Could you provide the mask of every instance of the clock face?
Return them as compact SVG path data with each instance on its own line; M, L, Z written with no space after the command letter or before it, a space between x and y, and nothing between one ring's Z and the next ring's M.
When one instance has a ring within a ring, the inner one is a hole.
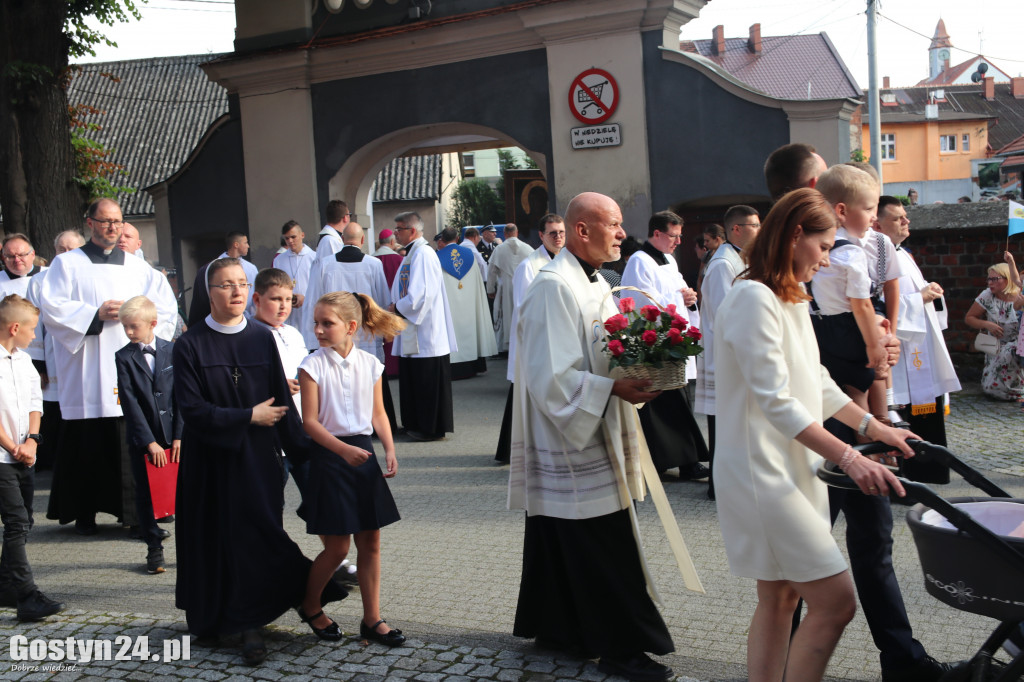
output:
M940 60L945 60L949 59L950 55L949 50L944 48L938 52L938 56Z

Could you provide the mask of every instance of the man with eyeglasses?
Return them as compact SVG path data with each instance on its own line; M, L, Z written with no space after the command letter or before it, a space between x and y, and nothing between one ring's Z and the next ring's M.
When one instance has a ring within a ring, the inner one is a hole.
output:
M117 248L124 224L120 206L111 199L99 199L89 206L86 222L92 238L82 247L57 255L42 280L38 294L41 319L54 342L54 354L59 378L58 395L63 421L47 517L65 524L74 521L77 534L90 535L97 533L96 514L101 511L119 517L123 523L135 525L134 494L127 455L124 421L118 393L114 353L128 342L117 315L123 301L140 294L155 302L158 312L157 336L172 340L177 314L176 300L166 278L140 258L134 258Z
M682 238L683 219L672 211L655 213L649 220L648 239L639 250L629 258L622 276L622 285L635 287L649 293L653 299L635 291L622 291L620 297L633 297L637 311L646 304L661 307L675 306L676 312L688 320L691 327L699 328L700 322L696 306L697 294L687 284L679 270L678 263L672 255ZM700 462L708 460L708 450L693 413L688 397L682 388L663 392L640 410L640 419L656 470L660 473L678 467L680 480L702 481L708 479L708 469ZM688 358L686 376L688 380L696 378L695 358Z
M961 389L941 331L948 326L942 286L924 278L912 255L902 244L910 235L910 222L901 201L891 196L882 196L879 201L874 229L888 236L896 248L896 254L901 273L899 280L900 308L896 333L903 345L903 352L891 372L896 403L905 406L900 412L902 418L910 424L910 430L930 442L946 446L945 419L945 395ZM934 465L923 464L914 460L906 460L903 465L909 477L920 481L921 468ZM941 466L938 476L948 482L948 470Z

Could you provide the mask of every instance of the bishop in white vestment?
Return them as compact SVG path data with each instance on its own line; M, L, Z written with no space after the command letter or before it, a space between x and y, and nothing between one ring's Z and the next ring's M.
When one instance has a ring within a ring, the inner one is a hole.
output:
M509 348L514 307L513 294L513 277L516 269L533 251L530 246L516 237L517 229L511 224L505 228L505 240L495 248L488 262L487 294L494 297L493 320L496 339L499 352L507 352Z
M498 354L481 272L474 258L480 254L470 247L456 244L457 232L451 227L438 234L438 257L443 273L443 279L452 315L453 326L459 349L450 355L452 380L469 378L486 371L486 358Z

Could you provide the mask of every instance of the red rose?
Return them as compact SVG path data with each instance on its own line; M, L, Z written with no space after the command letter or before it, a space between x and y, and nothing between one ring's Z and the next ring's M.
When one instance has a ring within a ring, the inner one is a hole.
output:
M677 329L681 331L685 331L688 326L688 320L677 314L675 314L672 319L671 326L672 328Z
M658 337L657 332L652 330L648 330L643 332L642 337L643 342L650 346L654 346L657 342Z
M612 334L625 329L629 326L629 322L627 318L621 314L617 314L607 319L604 325L607 332Z
M635 302L633 298L621 298L618 307L620 312L623 313L633 312L635 309Z
M677 309L676 305L674 304L669 304L668 306L667 304L665 311L671 315L676 315Z
M695 327L691 326L687 332L687 336L695 341L701 340L702 335L699 329Z
M670 328L667 333L667 336L669 340L671 345L676 345L682 342L682 334L679 329L674 328Z
M660 315L660 312L658 308L652 305L646 305L641 308L640 313L647 320L652 322L657 320Z
M611 340L608 344L608 348L611 353L614 357L618 357L622 355L625 351L623 344L617 340Z

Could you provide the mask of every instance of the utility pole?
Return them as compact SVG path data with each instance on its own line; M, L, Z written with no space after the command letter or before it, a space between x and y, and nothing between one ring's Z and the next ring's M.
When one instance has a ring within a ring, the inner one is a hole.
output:
M867 32L869 80L868 96L869 116L870 162L877 172L881 183L883 179L882 172L880 136L880 98L878 89L876 31L877 17L877 0L867 0Z

